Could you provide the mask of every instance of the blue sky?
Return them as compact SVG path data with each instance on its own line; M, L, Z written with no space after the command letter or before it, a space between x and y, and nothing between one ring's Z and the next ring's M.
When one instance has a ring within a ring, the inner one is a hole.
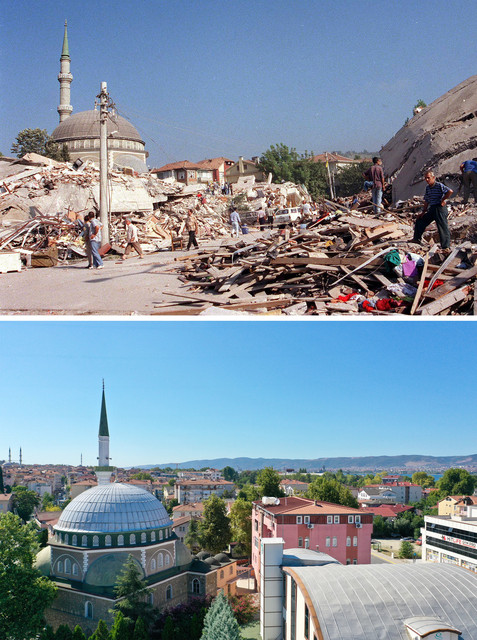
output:
M231 157L259 155L272 144L282 142L303 151L380 149L401 127L418 98L429 103L476 72L472 51L477 20L477 3L440 0L242 0L238 2L215 0L169 2L158 0L79 2L17 0L3 3L0 19L1 96L0 101L0 151L7 156L18 132L27 127L46 128L50 134L58 123L59 84L57 80L65 17L68 21L73 76L72 97L74 112L91 109L102 81L106 81L121 115L131 119L145 140L151 167L178 160L193 160L222 155Z
M477 357L474 321L381 322L165 321L0 321L0 430L0 459L8 457L8 446L16 456L21 445L25 463L79 463L81 452L85 463L95 464L101 397L101 378L105 378L113 465L128 466L221 457L312 457L410 454L455 455L475 453L475 364Z

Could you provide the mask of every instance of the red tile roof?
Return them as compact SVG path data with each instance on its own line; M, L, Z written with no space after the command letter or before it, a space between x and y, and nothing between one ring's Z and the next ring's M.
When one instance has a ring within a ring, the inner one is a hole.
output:
M311 159L315 162L325 162L327 161L337 163L350 163L361 162L361 160L354 160L338 154L328 152L327 154L326 152L315 156Z
M412 510L415 507L396 504L394 505L382 505L378 506L362 507L361 510L375 515L379 515L385 518L396 517L397 514Z
M224 157L217 157L219 158L205 159L200 161L196 163L198 165L203 168L212 169L219 169L225 162L234 163L234 161Z
M181 169L185 168L190 169L198 169L203 168L197 163L193 163L189 161L186 160L167 164L159 168L155 168L150 171L150 173L154 173L170 171L176 169Z
M292 512L295 514L317 514L321 515L359 513L362 510L358 509L321 501L315 501L299 497L294 496L290 497L280 498L280 505L264 505L262 500L254 501L253 504L275 515L281 515Z

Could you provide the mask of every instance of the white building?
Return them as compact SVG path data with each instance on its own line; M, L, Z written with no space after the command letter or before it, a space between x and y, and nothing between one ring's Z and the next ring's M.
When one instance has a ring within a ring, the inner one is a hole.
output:
M425 516L425 526L421 529L422 535L422 558L427 562L454 564L477 573L477 506L468 507L468 515L458 516Z

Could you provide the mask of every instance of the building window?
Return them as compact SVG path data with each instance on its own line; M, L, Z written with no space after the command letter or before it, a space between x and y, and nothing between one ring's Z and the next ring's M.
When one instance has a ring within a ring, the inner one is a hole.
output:
M354 536L353 539L353 546L356 547L358 546L358 540L357 536Z
M192 590L193 594L200 594L200 582L196 577L192 582Z
M63 563L61 560L57 562L57 572L59 573L63 573Z
M232 575L233 573L233 565L230 565L229 570L229 574Z
M332 545L333 547L337 547L337 538L335 535L332 540Z
M346 565L350 565L351 564L351 560L349 559L346 560Z
M89 149L91 145L91 141L88 139L87 138L84 142L84 147L85 149Z
M151 560L150 567L151 571L155 571L156 569L156 561L154 558Z
M90 601L86 601L85 604L85 618L93 619L93 606L91 602Z
M357 565L357 559L353 559L353 565Z
M96 534L94 537L93 535L93 547L98 547L99 545L99 538Z
M171 600L172 598L172 587L173 586L169 585L166 590L166 600Z
M340 522L340 517L339 515L335 515L334 518L334 524L339 524Z
M136 544L136 538L135 534L130 534L129 540L129 544L132 545Z
M112 544L112 540L110 535L106 535L105 538L105 546L111 546Z
M303 539L304 538L300 537L298 539L298 547L303 547Z
M348 523L351 524L354 522L354 516L350 515L352 516L348 516Z
M124 544L124 537L121 533L118 537L117 542L118 546L123 546Z
M147 541L146 537L146 533L142 533L141 536L141 543L146 543Z
M349 547L351 546L351 537L349 536L347 536L346 541L346 546Z
M67 546L69 543L69 538L68 534L65 534L64 538L64 542Z
M307 536L305 539L305 548L308 549L309 547L309 539Z
M152 607L154 604L154 594L155 593L151 592L148 597L149 603Z
M330 547L331 545L331 539L330 537L326 537L326 547Z
M75 563L74 562L72 569L72 574L76 576L77 576L79 572L78 569L78 565Z
M310 639L309 638L309 610L307 605L305 605L305 609L304 628L304 636L306 640Z
M155 531L152 531L151 534L151 542L155 542L156 538L156 534Z
M309 524L310 522L310 516L304 516L304 524Z
M328 515L327 518L327 524L332 524L333 522L333 516Z
M99 138L95 138L94 141L94 148L99 148L100 144L100 142Z
M296 524L302 524L302 516L296 516Z
M170 563L170 558L169 554L166 554L165 557L165 565L169 565Z
M77 546L77 535L73 535L72 538L72 544L73 546Z
M355 523L357 524L361 523L361 517L360 515L356 515L355 518Z
M159 535L159 539L162 540L163 538L163 530L160 530Z
M87 536L83 535L82 538L82 546L85 547L87 546Z
M256 519L254 523L255 527L255 531L258 531L258 522Z
M163 565L163 554L161 553L159 553L157 558L158 562L158 567L162 567Z
M71 572L71 560L68 558L66 558L65 561L64 570L65 574L70 574Z

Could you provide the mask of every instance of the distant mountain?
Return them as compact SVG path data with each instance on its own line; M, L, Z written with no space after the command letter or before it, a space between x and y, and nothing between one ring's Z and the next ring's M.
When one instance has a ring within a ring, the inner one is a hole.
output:
M417 455L344 457L308 459L260 458L250 458L246 457L193 460L180 463L171 463L144 465L134 468L142 468L146 469L155 467L162 468L167 467L184 469L189 468L198 469L208 467L222 469L226 466L230 466L237 470L259 470L265 467L272 467L278 470L306 468L310 472L322 469L333 470L341 469L353 471L379 470L392 469L396 470L437 469L456 466L477 469L477 454L457 456L431 456L415 454Z

